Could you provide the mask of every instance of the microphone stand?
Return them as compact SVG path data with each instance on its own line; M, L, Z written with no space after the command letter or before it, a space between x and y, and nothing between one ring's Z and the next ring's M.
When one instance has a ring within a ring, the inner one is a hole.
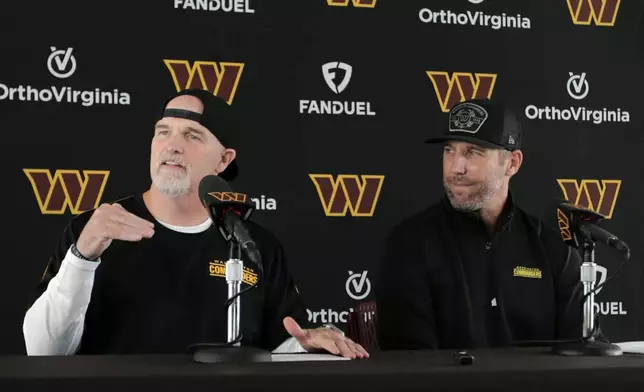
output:
M594 335L595 325L595 293L590 294L595 288L597 273L597 265L595 262L595 243L590 237L589 233L585 237L582 245L583 253L583 263L581 267L581 281L583 285L584 292L584 296L588 295L583 307L583 338L579 341L563 343L558 345L553 348L553 353L558 355L573 356L618 356L623 354L621 348L617 345L596 340Z
M238 296L241 286L243 270L243 261L241 260L240 249L234 242L231 242L230 255L229 259L226 264L226 279L228 287L228 300L235 298L232 303L228 306L227 313L227 342L235 346L240 346L240 342L235 342L240 332L240 323L241 297ZM236 246L238 253L236 258L233 258L234 249Z
M227 303L230 302L227 311L227 344L223 345L209 345L205 347L197 349L193 358L195 362L206 363L216 363L229 362L240 363L263 362L271 362L272 358L270 352L261 349L250 347L241 347L241 300L240 291L243 274L243 262L241 258L241 247L233 237L230 243L229 259L226 263L226 280L228 288L228 299ZM237 254L234 257L235 249Z

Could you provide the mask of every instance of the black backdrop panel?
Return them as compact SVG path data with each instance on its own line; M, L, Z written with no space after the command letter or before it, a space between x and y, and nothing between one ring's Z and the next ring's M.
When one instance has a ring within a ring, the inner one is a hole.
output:
M72 1L4 4L0 70L0 110L4 126L6 190L1 196L5 211L4 273L0 275L0 353L24 352L21 327L26 305L62 229L73 214L149 187L149 143L162 101L175 90L197 86L224 97L246 114L243 121L250 134L239 150L240 177L232 186L258 200L254 217L274 231L284 243L290 266L314 322L333 322L345 328L347 312L359 302L372 300L373 284L379 272L376 265L387 230L401 219L436 201L442 194L440 148L422 144L425 137L443 131L446 110L456 102L479 95L502 100L518 114L526 129L524 166L511 183L516 198L529 211L552 222L551 200L564 197L610 216L604 226L631 245L633 257L616 280L597 295L603 328L611 341L642 340L642 255L644 209L642 110L644 106L643 0L328 0L212 0L114 1L96 4ZM618 253L599 245L597 255L602 279L616 271L620 261Z

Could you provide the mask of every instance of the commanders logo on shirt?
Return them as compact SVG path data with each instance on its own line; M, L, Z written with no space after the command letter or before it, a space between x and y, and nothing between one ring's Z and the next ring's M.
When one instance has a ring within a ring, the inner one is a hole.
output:
M225 279L226 275L226 262L218 260L215 260L209 263L209 272L210 276L217 277ZM257 273L253 269L243 266L243 272L242 281L247 284L250 285L257 283L258 277Z
M537 279L541 279L542 277L542 272L540 269L536 268L530 268L522 266L518 266L513 269L513 275L516 277L530 278Z

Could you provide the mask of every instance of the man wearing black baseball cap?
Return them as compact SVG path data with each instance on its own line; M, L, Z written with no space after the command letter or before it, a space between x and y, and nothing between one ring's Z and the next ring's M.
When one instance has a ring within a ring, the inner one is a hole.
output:
M426 143L443 143L443 181L445 196L437 203L396 225L388 238L381 271L376 287L378 339L381 349L462 349L506 346L518 341L543 341L581 338L583 324L581 303L580 256L560 240L558 233L545 229L540 221L527 213L516 204L509 189L509 181L518 171L523 161L523 133L519 121L509 109L488 99L474 99L457 104L449 111L447 128L440 136L432 137Z
M184 353L193 344L227 342L227 284L224 269L229 256L229 246L213 224L199 197L198 186L205 175L218 175L229 181L238 176L237 147L242 134L237 115L225 101L204 90L192 89L179 92L165 101L152 138L150 168L152 186L146 191L78 215L67 226L48 264L37 291L37 297L25 316L23 330L28 355ZM246 224L262 255L263 280L258 287L244 295L241 317L242 345L280 352L326 351L350 358L366 358L367 352L331 326L307 330L308 316L287 266L281 244L269 231L249 219ZM244 275L242 289L256 282L258 272L243 252Z

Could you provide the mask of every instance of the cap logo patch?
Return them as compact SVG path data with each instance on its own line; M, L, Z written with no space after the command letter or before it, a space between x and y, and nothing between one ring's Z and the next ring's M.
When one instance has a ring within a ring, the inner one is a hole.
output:
M449 128L450 132L458 132L477 133L481 127L488 118L488 113L484 108L478 105L470 103L464 103L455 107L450 114L449 121Z

